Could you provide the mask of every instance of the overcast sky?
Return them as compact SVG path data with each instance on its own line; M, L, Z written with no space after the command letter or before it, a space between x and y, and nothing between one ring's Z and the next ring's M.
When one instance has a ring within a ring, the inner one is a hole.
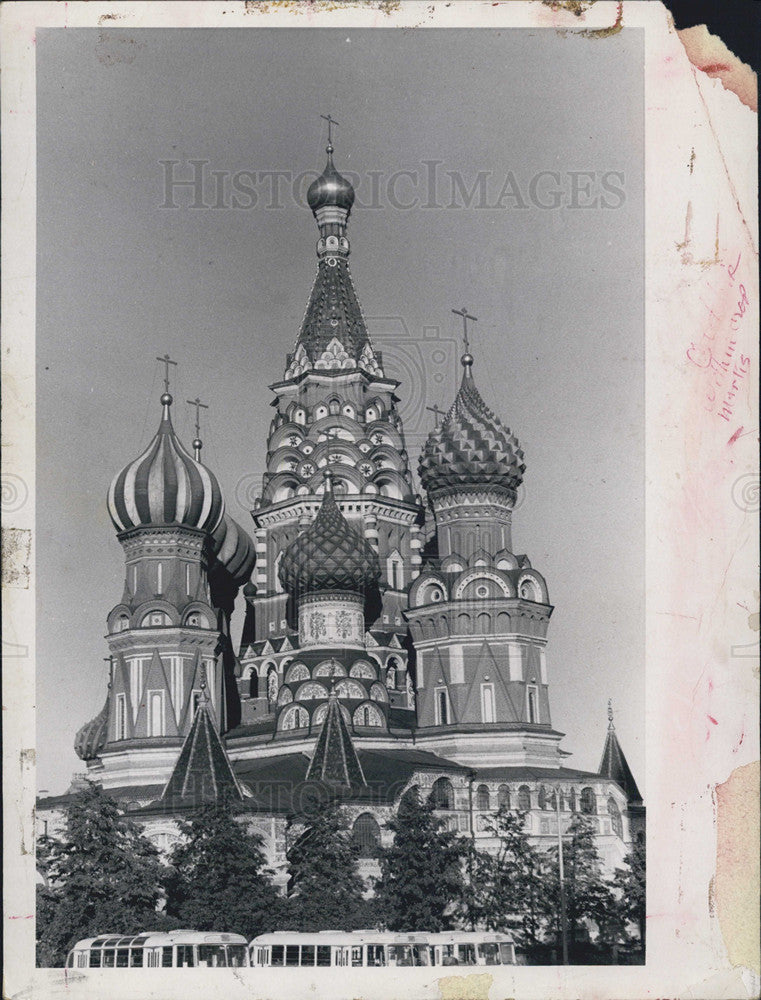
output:
M38 785L59 793L82 765L73 753L74 733L101 708L106 692L105 616L123 594L123 556L104 502L111 477L144 447L159 425L160 366L154 357L167 351L176 361L174 423L187 447L193 436L190 399L198 395L212 407L203 417L204 459L221 481L231 516L250 526L246 497L258 492L271 413L268 384L281 378L306 305L316 265L316 225L297 195L324 164L325 113L336 117L336 166L358 177L358 200L349 223L352 273L372 336L399 388L413 464L433 419L425 405L449 406L459 377L460 326L450 310L465 305L479 319L473 331L474 377L483 397L518 436L526 455L525 491L514 519L514 543L546 577L554 606L547 659L553 725L565 733L570 765L595 771L603 749L607 698L613 698L617 731L641 789L645 787L644 710L643 142L642 33L628 29L604 41L539 29L493 31L272 29L48 30L38 32L37 557ZM203 207L193 209L194 190L165 188L168 169L177 180L193 177L192 160L203 160ZM273 171L283 171L275 199Z

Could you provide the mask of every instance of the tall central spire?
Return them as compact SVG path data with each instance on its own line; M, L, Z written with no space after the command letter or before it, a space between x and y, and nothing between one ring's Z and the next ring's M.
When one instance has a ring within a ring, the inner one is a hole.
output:
M343 372L361 369L374 376L383 377L380 360L374 353L348 267L350 248L346 232L348 220L355 198L355 192L351 183L336 170L333 160L334 148L330 140L326 148L327 160L324 170L308 189L307 200L320 230L317 244L318 270L293 354L288 357L285 379L295 378L312 369Z

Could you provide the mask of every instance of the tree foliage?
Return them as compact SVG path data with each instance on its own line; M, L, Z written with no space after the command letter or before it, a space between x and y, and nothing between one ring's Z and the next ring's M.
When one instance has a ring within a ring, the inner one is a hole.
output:
M66 808L64 829L61 837L42 837L38 851L38 864L46 884L38 889L37 935L37 962L42 966L63 966L68 950L79 939L109 932L127 934L160 927L162 920L156 911L163 894L165 871L155 848L136 825L120 814L117 804L96 784L88 782L85 788L76 794Z
M355 929L372 926L375 921L372 904L364 899L366 887L358 868L357 851L351 839L344 813L334 801L315 802L308 816L290 817L288 823L289 838L292 842L286 852L289 876L288 895L282 910L280 928L308 932L331 929Z
M470 907L467 922L472 927L482 927L498 931L515 931L517 921L520 925L522 940L517 942L526 945L534 945L539 939L542 921L542 901L547 868L546 860L531 844L525 828L525 813L512 811L504 805L486 822L486 829L497 842L496 852L486 852L472 848L468 861Z
M394 835L392 846L380 850L380 877L375 881L376 902L379 912L387 926L393 930L415 931L419 930L438 931L452 928L463 905L465 887L464 868L467 855L467 843L456 834L442 829L442 820L434 815L434 803L421 801L418 795L403 798L395 817L388 824Z
M188 820L179 824L181 839L174 848L170 857L171 867L167 883L167 913L174 918L175 924L201 930L228 931L245 935L249 939L274 927L279 899L277 891L271 880L272 872L267 869L260 836L248 830L236 817L235 806L223 800L203 807Z
M646 849L644 840L634 842L624 860L625 868L617 868L612 881L618 893L618 909L623 925L632 923L637 925L639 940L643 948L645 944L646 922Z

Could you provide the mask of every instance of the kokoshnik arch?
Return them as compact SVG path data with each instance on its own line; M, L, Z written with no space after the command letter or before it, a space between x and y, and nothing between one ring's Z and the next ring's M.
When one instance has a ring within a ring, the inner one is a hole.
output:
M490 846L487 817L501 805L527 811L527 830L537 845L551 845L576 810L589 815L597 829L599 851L609 869L620 863L633 840L644 836L644 805L610 720L599 772L570 769L550 714L547 636L552 609L545 579L512 544L512 515L526 466L518 440L481 398L467 339L466 309L462 383L453 402L426 440L417 464L426 499L415 493L396 393L400 383L384 374L383 357L372 346L349 269L347 226L355 195L352 186L335 168L330 140L325 168L306 196L319 228L317 273L293 351L287 355L283 378L270 386L275 397L261 496L255 501L249 533L228 515L216 475L202 463L197 400L193 454L181 444L172 426L168 355L158 431L146 450L117 473L108 492L108 509L125 555L125 589L108 616L109 669L104 709L76 734L75 747L88 772L166 850L177 838L176 820L201 803L232 796L264 838L269 860L284 880L286 816L307 806L310 789L341 797L367 865L388 835L383 823L412 788L432 797L449 827ZM69 794L39 801L39 821L55 822ZM240 648L232 648L230 621L236 606L245 614Z

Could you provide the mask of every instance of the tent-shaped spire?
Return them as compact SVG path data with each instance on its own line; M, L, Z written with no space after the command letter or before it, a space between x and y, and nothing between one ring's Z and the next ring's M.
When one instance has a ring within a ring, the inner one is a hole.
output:
M342 713L335 690L331 690L326 715L306 776L306 780L316 780L343 786L366 785L365 778Z
M171 803L173 807L191 807L222 800L243 800L243 794L210 716L207 693L204 685L191 728L185 740L171 776L162 795L162 801Z
M642 798L623 752L617 738L613 721L613 712L610 700L608 706L608 730L602 758L598 772L601 776L614 781L623 789L630 804L642 804Z

